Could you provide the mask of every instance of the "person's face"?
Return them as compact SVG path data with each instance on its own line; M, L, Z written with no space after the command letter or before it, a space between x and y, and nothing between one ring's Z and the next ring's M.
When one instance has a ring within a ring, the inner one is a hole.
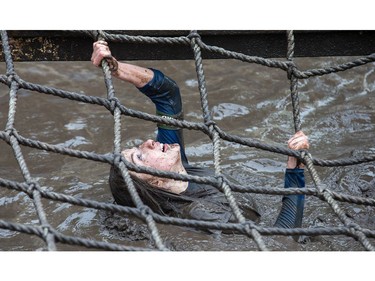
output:
M123 156L130 162L136 165L141 166L151 167L159 170L177 172L181 171L181 169L184 169L182 165L180 152L180 148L179 144L163 144L149 139L139 146L130 149L126 149L122 151ZM147 176L149 175L141 174Z

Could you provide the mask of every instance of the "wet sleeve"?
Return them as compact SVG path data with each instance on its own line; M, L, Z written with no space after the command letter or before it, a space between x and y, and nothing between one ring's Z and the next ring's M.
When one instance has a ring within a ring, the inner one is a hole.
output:
M167 118L183 120L183 114L181 97L179 88L175 81L164 75L160 70L152 69L154 76L151 81L141 88L137 88L150 99L155 104L156 110L156 115ZM163 143L171 144L176 143L180 144L182 161L186 163L188 162L185 152L183 136L183 130L179 128L162 124L158 124L158 128L157 141Z
M301 227L303 218L304 208L305 195L284 195L282 201L282 206L278 216L274 225L275 227L288 228L292 228ZM300 188L305 187L304 169L286 169L285 175L285 179L284 188Z
M284 186L285 188L296 187L305 187L305 180L304 173L304 169L300 169L296 168L297 169L286 169L284 182Z

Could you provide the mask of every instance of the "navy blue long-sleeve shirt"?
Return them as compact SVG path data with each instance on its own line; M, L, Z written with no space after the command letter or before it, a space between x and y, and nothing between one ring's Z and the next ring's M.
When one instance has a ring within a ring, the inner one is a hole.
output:
M156 115L166 118L170 118L182 120L183 116L181 97L178 85L170 78L158 70L152 69L154 73L153 79L143 87L138 89L148 97L149 97L156 107ZM185 151L182 129L169 126L162 124L158 124L158 128L157 141L161 143L171 144L178 143L181 149L181 159L184 164L188 163Z

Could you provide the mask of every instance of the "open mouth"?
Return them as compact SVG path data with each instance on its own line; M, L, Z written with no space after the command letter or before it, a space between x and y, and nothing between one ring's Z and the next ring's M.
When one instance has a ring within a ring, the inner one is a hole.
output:
M161 148L162 152L166 152L169 148L167 144L161 144Z
M167 144L159 143L160 147L160 151L164 152L164 153L171 149L176 148L174 147L179 147L179 144Z

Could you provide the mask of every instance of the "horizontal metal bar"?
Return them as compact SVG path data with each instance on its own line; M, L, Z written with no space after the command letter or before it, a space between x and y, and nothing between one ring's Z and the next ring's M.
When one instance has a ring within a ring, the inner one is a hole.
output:
M89 61L91 57L93 38L77 31L17 31L11 30L8 34L14 61ZM364 56L375 52L375 31L368 30L364 31L351 30L347 31L320 31L295 31L295 57L304 57L345 56ZM232 51L239 52L247 55L268 58L285 58L287 50L286 31L269 31L223 30L222 31L204 30L198 31L204 44L216 46ZM117 43L112 41L110 45L113 55L120 60L178 60L193 59L193 54L188 44L151 44L136 42ZM159 37L174 37L187 36L190 31L178 30L140 31L133 30L121 31L115 30L106 32L120 34ZM219 54L202 51L204 59L215 59L226 58ZM1 47L0 49L0 61L4 60Z

